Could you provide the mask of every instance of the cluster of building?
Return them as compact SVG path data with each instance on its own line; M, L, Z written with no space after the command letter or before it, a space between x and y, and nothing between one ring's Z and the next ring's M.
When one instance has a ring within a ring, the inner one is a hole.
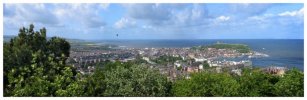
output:
M74 67L76 67L78 71L79 71L83 74L87 74L92 73L95 69L96 64L102 62L109 60L109 61L113 61L117 60L119 61L126 62L130 60L134 60L135 59L134 55L136 55L132 52L121 50L87 50L85 51L70 51L70 56L68 60L68 64L69 63Z
M264 68L262 70L267 73L275 75L282 76L284 75L286 70L288 70L286 67L272 66Z
M253 56L253 53L239 53L238 51L230 49L225 49L207 48L203 50L187 48L120 48L122 49L100 50L86 50L70 51L70 57L67 61L79 70L81 73L86 74L93 72L97 63L103 62L107 60L110 61L118 61L125 62L136 59L136 57L140 57L148 62L148 66L159 69L162 74L168 75L170 79L175 79L179 76L185 76L188 78L190 73L193 73L206 70L204 67L208 67L212 71L220 72L226 68L230 70L235 73L239 73L238 69L244 67L251 66L252 62L249 59L237 61L225 60L220 60L220 58L236 58L244 56ZM167 65L154 62L154 60L161 56L166 56L164 55L172 57L179 57L182 59L173 62L169 62Z
M165 71L161 73L165 73L169 76L167 77L171 79L172 80L177 80L175 79L179 76L182 76L186 78L190 78L190 74L199 72L204 71L206 71L220 73L226 70L232 73L239 75L241 75L242 70L241 69L245 67L251 67L252 65L251 61L213 61L206 59L203 61L198 61L198 62L194 60L194 62L187 63L183 62L178 62L178 61L173 64L173 68L169 68L167 71L167 74L164 69L160 69L160 71Z

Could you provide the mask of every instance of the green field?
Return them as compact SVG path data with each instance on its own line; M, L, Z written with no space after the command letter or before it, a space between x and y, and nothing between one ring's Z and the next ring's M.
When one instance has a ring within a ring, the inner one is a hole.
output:
M207 46L193 47L191 48L194 49L199 49L204 50L208 48L225 49L230 49L235 50L241 53L247 53L251 52L251 50L248 45L240 44L230 44L222 43L218 43L216 44L209 45Z

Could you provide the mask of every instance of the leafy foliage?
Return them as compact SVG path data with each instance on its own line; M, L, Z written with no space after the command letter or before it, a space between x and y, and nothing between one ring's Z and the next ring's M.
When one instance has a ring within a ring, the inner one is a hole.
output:
M174 96L246 96L250 97L259 96L304 96L304 91L303 73L295 69L290 70L283 76L278 76L265 73L260 70L256 68L257 69L243 69L243 76L231 75L227 73L210 73L206 72L196 73L191 76L191 79L184 79L176 81L172 88L172 93L173 91Z
M304 96L304 76L303 72L302 72L297 69L293 69L289 71L288 71L286 75L279 81L275 84L275 94L279 96Z
M235 79L231 78L230 74L224 73L222 74L216 73L200 72L202 73L193 74L190 79L181 80L177 81L174 85L173 90L175 96L235 96L238 94L237 90L239 89L239 85Z
M208 62L206 61L203 62L203 67L205 68L209 68L210 66Z
M239 77L238 81L240 84L239 96L277 96L273 93L274 89L274 85L278 80L279 82L280 77L279 76L275 76L261 72L261 70L257 69L252 70L248 69L244 69L243 74L243 75Z
M92 77L93 78L100 78L93 82L97 85L93 85L95 89L96 93L101 93L99 94L93 94L93 96L168 96L169 91L170 83L167 79L166 76L161 75L157 70L150 69L145 66L141 65L136 65L129 62L127 63L114 62L116 63L111 63L107 64L102 68L96 70ZM97 84L101 84L98 87ZM100 87L102 88L97 88Z
M75 79L76 71L72 67L65 64L66 59L69 55L69 51L70 47L69 43L62 38L54 37L49 40L46 39L46 29L44 28L39 31L34 31L34 25L30 24L29 28L20 28L18 36L12 39L8 43L4 43L4 95L7 96L63 96L64 91L71 86Z
M159 64L161 64L165 65L169 63L172 63L178 60L182 60L182 58L180 57L176 57L164 55L160 56L157 58L153 60L155 62Z

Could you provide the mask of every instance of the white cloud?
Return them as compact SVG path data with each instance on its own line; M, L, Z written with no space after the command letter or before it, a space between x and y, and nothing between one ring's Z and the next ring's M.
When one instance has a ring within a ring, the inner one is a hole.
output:
M129 17L137 19L140 19L152 21L161 20L161 21L169 19L171 14L170 11L169 7L163 4L125 4L127 5L123 5L126 7L128 12L127 12Z
M43 4L4 4L6 5L4 8L4 12L9 12L9 15L4 15L4 19L5 18L8 20L14 21L17 23L37 23L51 25L51 26L56 25L60 22L59 21L57 18L50 9L49 9Z
M299 10L297 11L288 11L278 14L280 16L303 16L304 14L304 7Z
M122 18L118 21L115 23L115 28L122 29L123 28L132 27L136 25L136 21L135 21L131 19L125 18L124 17Z
M106 24L101 15L101 11L107 9L109 5L107 4L5 4L4 9L4 18L6 22L4 23L12 25L16 25L16 27L21 27L21 23L29 24L31 23L40 24L46 26L44 27L66 26L72 26L69 24L72 24L80 27L81 26L88 28L99 28L105 26ZM18 24L13 24L16 23Z
M140 20L144 21L149 24L156 27L171 26L177 26L194 25L202 23L206 20L208 13L205 4L191 4L187 5L183 4L125 4L124 7L126 7L128 17L138 20Z
M101 11L104 10L106 10L108 8L108 4L59 4L61 5L57 4L53 6L55 7L54 12L62 21L63 22L67 22L67 24L74 24L88 28L99 28L104 26L107 24L104 20L101 15Z
M233 24L234 26L233 21L229 21L231 17L230 16L226 16L222 15L217 17L216 17L208 20L208 22L207 26L213 27L220 26L230 25Z
M230 17L228 16L220 16L215 19L218 21L226 21L230 19Z
M191 11L192 13L191 18L194 20L203 19L206 15L207 12L204 11L207 9L203 8L205 6L203 5L195 4L194 3L193 8Z
M57 32L51 31L53 33L59 33L68 32L68 28L72 30L83 30L81 31L74 31L71 33L112 33L115 31L121 31L125 32L130 31L130 33L137 33L136 31L140 31L139 33L166 33L170 34L187 33L203 33L211 29L214 30L218 27L222 29L226 28L233 29L244 27L261 27L268 26L266 29L276 25L281 27L286 26L301 25L303 22L304 8L293 11L287 11L277 14L267 14L271 4L223 4L217 8L224 8L221 9L212 8L206 4L118 4L124 6L122 7L115 6L108 4L4 4L4 15L3 17L5 29L19 30L17 29L22 26L27 26L31 23L34 23L36 27L44 26L56 30L62 30ZM112 11L108 11L109 6L113 6ZM63 29L61 29L57 26L63 26ZM114 17L119 19L114 21ZM13 27L11 26L18 26L18 28ZM127 28L132 29L126 31ZM124 30L116 30L118 29L126 29ZM107 22L111 22L110 24L105 23ZM104 15L109 14L111 15Z
M28 27L29 24L35 24L35 29L39 29L45 26L48 30L48 36L57 36L59 35L70 38L75 36L80 37L79 35L87 33L91 33L91 35L105 33L112 29L106 28L107 23L104 21L103 14L108 8L109 4L4 4L4 12L3 19L4 23L5 34L14 34L18 33L18 29L21 27ZM77 30L85 30L83 31L75 31ZM74 34L73 36L70 34Z
M208 16L208 12L205 4L193 4L192 6L188 6L182 7L180 8L185 8L180 10L174 9L173 10L172 17L171 21L173 22L170 22L176 26L186 27L189 26L195 26L207 24L208 21L212 19Z

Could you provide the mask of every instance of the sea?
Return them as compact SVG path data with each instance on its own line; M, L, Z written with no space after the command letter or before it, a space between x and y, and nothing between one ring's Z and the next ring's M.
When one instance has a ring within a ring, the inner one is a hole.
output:
M269 55L269 57L253 58L249 59L252 61L253 66L262 67L275 66L279 66L283 67L292 68L294 67L304 71L304 40L302 39L178 39L174 40L160 39L162 40L156 39L158 40L104 40L94 41L99 43L100 44L113 44L123 48L181 48L186 47L201 46L210 45L218 42L225 43L245 44L249 46L253 51L255 51Z

